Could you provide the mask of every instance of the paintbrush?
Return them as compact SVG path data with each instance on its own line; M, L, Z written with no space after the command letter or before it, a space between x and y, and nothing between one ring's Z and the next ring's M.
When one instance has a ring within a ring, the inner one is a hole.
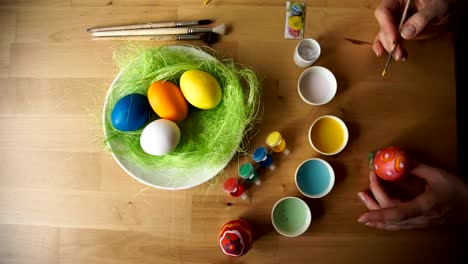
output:
M401 19L399 24L398 31L399 35L401 33L401 29L404 22L406 18L407 12L411 2L411 0L407 0L405 6ZM398 45L398 43L395 43L391 51L388 56L385 66L385 67L382 73L382 77L384 77L388 68L394 53Z
M107 31L116 30L139 29L146 29L161 28L184 27L192 26L197 25L207 25L212 23L212 21L210 20L200 20L196 21L181 21L159 22L155 22L135 24L123 25L118 26L100 27L93 28L87 29L88 32L92 32Z
M112 36L96 37L92 37L92 40L122 40L145 41L169 41L192 40L200 40L207 44L213 44L217 42L219 38L218 34L211 32L209 33L198 34L172 35L158 35L150 36L152 35L140 36Z
M111 36L132 36L155 35L180 35L185 34L206 33L211 32L219 34L224 36L226 28L224 24L222 24L212 28L204 27L183 27L167 28L145 29L139 29L119 30L107 31L91 32L92 36L96 37Z

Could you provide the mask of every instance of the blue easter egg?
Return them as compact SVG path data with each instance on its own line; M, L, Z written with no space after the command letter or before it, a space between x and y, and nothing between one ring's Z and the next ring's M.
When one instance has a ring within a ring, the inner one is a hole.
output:
M125 96L118 101L115 105L112 111L111 116L111 122L114 128L121 131L133 131L138 129L144 126L148 121L152 110L148 101L147 97L141 94L134 93Z
M299 3L293 3L291 7L291 11L292 15L297 16L301 16L303 13L303 8L301 4Z

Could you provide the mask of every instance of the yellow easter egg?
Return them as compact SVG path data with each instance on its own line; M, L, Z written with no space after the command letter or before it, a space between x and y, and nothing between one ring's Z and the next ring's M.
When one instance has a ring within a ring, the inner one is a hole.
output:
M303 24L302 19L300 16L292 16L288 19L288 23L289 27L295 30L301 30L303 28Z
M183 73L180 79L179 85L183 95L188 102L192 105L198 108L203 109L209 109L213 108L218 105L221 100L222 94L220 86L217 80L210 74L206 72L198 70L188 70Z

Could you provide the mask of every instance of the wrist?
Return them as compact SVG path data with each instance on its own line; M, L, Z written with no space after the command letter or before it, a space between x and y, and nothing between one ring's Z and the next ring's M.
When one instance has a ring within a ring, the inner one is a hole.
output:
M453 209L454 212L453 212L452 216L448 220L454 224L458 225L462 225L468 227L468 187L467 183L461 181L456 191L457 195L455 195L455 205Z

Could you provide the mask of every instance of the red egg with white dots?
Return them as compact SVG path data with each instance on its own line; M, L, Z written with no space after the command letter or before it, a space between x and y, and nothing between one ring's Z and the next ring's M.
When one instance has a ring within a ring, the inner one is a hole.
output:
M410 162L407 153L403 150L397 147L393 146L389 146L378 150L374 153L370 153L369 160L369 166L376 174L378 176L384 180L389 181L395 181L403 178L410 168Z

